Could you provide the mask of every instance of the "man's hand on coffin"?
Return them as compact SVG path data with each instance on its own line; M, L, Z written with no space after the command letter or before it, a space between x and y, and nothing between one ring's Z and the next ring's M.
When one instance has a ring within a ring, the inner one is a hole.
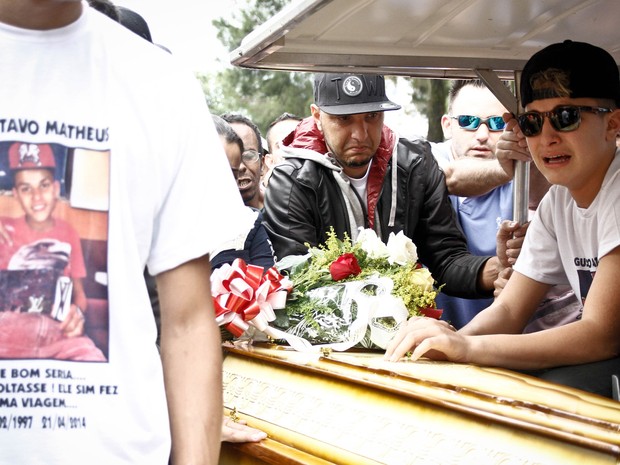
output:
M238 443L247 442L258 442L267 437L266 433L257 429L247 426L246 422L242 420L238 420L234 421L232 418L225 416L223 420L221 441L224 442Z
M401 327L386 349L385 360L396 362L410 352L412 362L423 356L436 360L466 361L469 344L469 340L457 332L448 322L424 317L414 317Z

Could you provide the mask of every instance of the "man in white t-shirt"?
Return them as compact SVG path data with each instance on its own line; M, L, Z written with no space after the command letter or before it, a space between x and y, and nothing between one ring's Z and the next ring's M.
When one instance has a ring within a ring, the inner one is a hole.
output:
M61 464L88 462L130 465L180 463L217 463L222 423L220 334L215 322L209 286L209 252L247 227L234 213L244 208L197 80L170 55L80 1L36 0L3 0L0 4L0 102L0 147L16 142L54 144L62 154L57 167L66 207L62 211L85 245L84 258L88 272L85 281L88 309L99 308L97 328L109 348L106 362L79 362L45 359L0 359L0 384L11 387L2 394L3 410L21 422L3 431L0 463ZM161 356L155 343L157 332L143 276L145 265L157 279L162 314ZM0 185L6 187L6 150L0 148ZM0 216L10 215L8 199L2 198Z
M454 361L496 366L525 371L547 380L612 397L612 376L620 373L620 312L620 289L617 285L617 271L620 267L620 154L616 146L616 135L620 128L620 79L617 65L609 52L592 45L568 40L544 48L532 56L523 69L521 80L521 101L526 111L515 118L506 117L508 130L525 139L533 161L552 186L540 204L528 229L523 248L505 288L491 306L481 312L467 325L457 332L444 322L413 319L399 332L386 351L386 359L396 361L411 349L414 361L423 355ZM584 306L581 318L573 323L520 335L550 287L558 284L569 284Z

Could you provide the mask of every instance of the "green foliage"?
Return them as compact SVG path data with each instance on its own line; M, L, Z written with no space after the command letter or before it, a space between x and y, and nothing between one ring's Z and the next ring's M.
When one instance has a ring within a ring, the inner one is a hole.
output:
M283 71L254 70L235 67L230 67L219 72L213 77L200 76L207 99L212 113L219 114L226 112L242 113L254 121L264 135L270 122L284 112L290 112L303 117L309 115L309 107L312 102L312 76L307 73L298 73ZM213 21L219 40L231 51L239 46L243 38L258 26L281 10L291 0L258 0L247 4L247 8L241 9L228 21L222 18Z
M328 285L334 284L329 269L330 264L344 253L352 253L357 256L360 267L364 270L366 253L361 248L359 244L352 244L350 238L346 232L343 242L338 239L332 226L327 234L327 239L325 244L321 244L317 247L311 247L307 244L310 256L308 260L293 268L290 273L290 277L294 285L294 287L291 297L293 300L304 297L309 290ZM363 276L363 270L361 275L351 279L357 279Z
M420 287L411 283L410 275L414 272L415 265L411 264L403 265L404 270L396 272L398 270L391 270L391 273L386 273L394 282L394 286L393 295L401 298L405 306L409 311L409 316L419 315L419 309L430 308L436 308L435 300L437 296L438 289L431 291L422 291Z
M270 122L285 111L304 117L309 115L309 107L312 102L312 74L282 71L256 70L229 66L213 75L199 75L208 104L213 113L236 112L244 114L253 120L264 135ZM237 48L245 37L287 5L292 0L247 0L245 6L233 14L230 20L222 18L212 21L217 31L217 37L226 48L231 51ZM412 101L429 120L428 141L443 141L440 119L445 112L449 81L436 79L412 79L413 94Z

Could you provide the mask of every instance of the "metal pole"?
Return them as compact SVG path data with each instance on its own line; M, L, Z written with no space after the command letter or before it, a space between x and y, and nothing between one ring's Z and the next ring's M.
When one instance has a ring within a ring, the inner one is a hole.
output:
M528 222L529 210L529 194L530 172L530 162L515 161L515 168L513 186L513 220L521 224Z
M529 212L529 195L530 173L530 162L515 161L515 166L513 186L513 220L521 224L528 222ZM521 101L519 92L521 73L520 71L515 71L515 91L517 98L517 110L521 112Z
M529 178L530 162L515 161L515 165L513 183L513 220L521 224L528 222L529 210ZM486 69L475 69L475 72L506 108L516 116L521 109L519 92L521 71L515 71L515 88L516 98L501 81L494 71Z

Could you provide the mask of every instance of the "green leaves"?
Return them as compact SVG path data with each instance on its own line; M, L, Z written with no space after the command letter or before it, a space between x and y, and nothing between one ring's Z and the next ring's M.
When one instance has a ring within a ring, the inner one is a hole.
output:
M312 102L312 75L308 73L298 73L283 71L253 70L233 67L226 63L226 68L219 71L212 77L200 76L211 112L217 114L228 112L240 113L249 117L260 129L265 136L269 124L282 113L289 112L303 117L309 115L309 109ZM216 37L231 51L238 47L244 37L261 24L281 10L291 0L259 0L251 2L247 2L247 6L235 12L230 20L220 18L212 22L218 32ZM211 85L205 85L208 81Z

